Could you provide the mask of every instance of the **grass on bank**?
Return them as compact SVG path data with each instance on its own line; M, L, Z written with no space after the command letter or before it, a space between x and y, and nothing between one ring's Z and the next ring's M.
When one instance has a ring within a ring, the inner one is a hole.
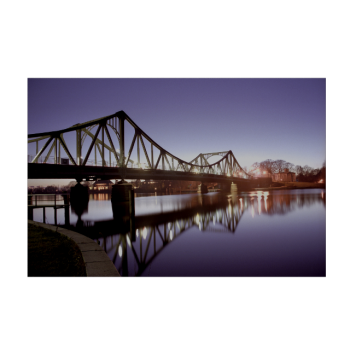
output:
M82 255L78 247L73 241L57 232L42 228L28 223L28 276L86 276L86 270Z

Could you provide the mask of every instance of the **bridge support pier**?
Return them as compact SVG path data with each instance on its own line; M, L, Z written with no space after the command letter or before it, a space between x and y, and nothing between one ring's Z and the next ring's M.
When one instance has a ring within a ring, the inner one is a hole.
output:
M233 193L237 193L237 191L238 189L236 184L232 182L231 187L231 191L232 195Z
M122 180L112 186L111 202L114 203L125 202L129 202L130 200L129 190L130 191L134 192L133 189L132 185Z
M70 198L69 194L67 194L63 196L64 200L65 207L64 208L64 214L65 222L65 226L68 226L70 223L70 215L69 206Z
M198 186L198 190L197 192L201 194L203 194L208 193L208 189L206 185L202 183Z
M73 202L77 202L88 201L89 198L88 187L86 187L80 184L80 181L78 181L78 184L71 188L71 201Z
M135 214L134 195L134 191L131 184L130 184L122 180L112 186L112 192L111 199L113 214L114 219L119 227L122 228L125 233L130 229L131 235L131 240L134 241L136 240L135 229L135 224L134 220Z

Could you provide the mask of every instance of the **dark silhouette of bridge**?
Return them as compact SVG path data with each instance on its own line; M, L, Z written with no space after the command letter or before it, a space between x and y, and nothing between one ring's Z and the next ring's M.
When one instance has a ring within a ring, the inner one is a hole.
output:
M134 123L132 119L122 110L114 114L60 130L28 135L28 143L36 143L36 153L34 157L29 156L28 173L28 179L60 178L75 179L79 182L83 180L110 179L142 179L165 180L176 180L246 184L252 183L253 177L244 171L231 151L216 152L200 154L190 162L185 161L172 154L159 145ZM76 134L76 158L73 157L74 151L66 144L65 135L72 132ZM125 123L132 127L133 137L130 144L126 145ZM208 159L214 155L222 158L216 162L210 164ZM83 152L83 144L88 137L92 139L90 144ZM137 147L137 160L132 160L131 155L135 147ZM140 158L141 153L146 160L146 165L140 163ZM61 157L61 149L65 152L66 158ZM98 162L97 150L102 160ZM95 150L95 156L91 158L93 149ZM109 151L109 161L105 158ZM39 143L44 144L39 150ZM115 148L115 144L119 145L119 149ZM97 128L96 132L92 132L94 128ZM53 161L50 155L53 154Z

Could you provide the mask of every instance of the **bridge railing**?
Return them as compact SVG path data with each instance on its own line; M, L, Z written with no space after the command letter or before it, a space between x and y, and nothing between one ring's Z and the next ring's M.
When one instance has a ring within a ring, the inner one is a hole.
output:
M59 193L61 194L28 194L28 205L33 205L37 206L41 204L55 204L55 206L57 202L64 202L65 205L67 202L68 194L63 194Z

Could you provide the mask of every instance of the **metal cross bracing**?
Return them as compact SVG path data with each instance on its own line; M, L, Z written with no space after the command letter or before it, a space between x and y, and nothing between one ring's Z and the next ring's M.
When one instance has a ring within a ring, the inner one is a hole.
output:
M155 258L169 245L178 237L193 227L197 227L201 231L206 231L220 233L234 233L241 218L244 211L244 207L240 207L238 203L225 207L213 210L209 212L200 213L184 218L179 218L163 223L152 224L136 229L136 239L133 243L129 234L112 235L99 238L100 243L118 269L124 276L131 275L140 276ZM131 266L135 268L131 273Z
M127 169L132 168L148 170L164 170L189 173L222 175L246 179L253 178L242 169L231 151L200 154L190 162L185 161L173 155L158 144L143 131L136 124L124 111L120 111L115 114L80 124L76 124L69 128L62 130L28 135L28 144L35 143L36 147L34 156L28 156L28 161L33 164L44 163L63 164L62 151L67 159L65 164L81 167L88 166L111 167L117 167L122 174ZM66 135L75 131L76 147L69 147L65 139ZM208 159L213 155L223 157L215 163L209 163ZM131 136L128 143L125 128L131 129ZM83 147L84 143L87 139L91 139L91 143ZM132 154L138 159L131 159ZM146 161L141 163L141 156ZM107 152L109 152L109 158L107 159ZM38 148L41 142L42 147Z

